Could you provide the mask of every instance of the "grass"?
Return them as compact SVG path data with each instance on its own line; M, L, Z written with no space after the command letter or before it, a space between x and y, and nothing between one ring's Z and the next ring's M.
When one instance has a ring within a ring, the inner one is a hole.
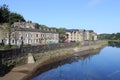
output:
M17 48L17 46L15 45L11 45L11 48L7 45L0 45L0 50L4 50L11 49Z

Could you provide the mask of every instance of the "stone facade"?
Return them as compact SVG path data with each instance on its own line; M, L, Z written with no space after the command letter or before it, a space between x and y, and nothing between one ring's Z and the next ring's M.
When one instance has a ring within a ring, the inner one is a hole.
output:
M76 30L66 30L67 38L68 38L68 42L74 41L78 42L79 41L83 41L83 35L79 30L75 29Z
M0 44L3 43L5 43L6 35L8 32L8 24L6 23L5 23L1 25L0 23Z
M61 44L56 44L46 45L42 45L32 46L20 48L13 49L7 50L0 50L0 64L9 65L15 64L14 65L18 64L20 60L25 62L22 63L26 63L27 61L27 57L29 53L32 53L33 55L36 54L41 53L41 54L48 51L60 49L74 47L77 45L74 43L69 43L65 44L63 43L59 43Z
M36 29L36 25L35 23L25 22L16 22L12 25L11 29L12 33L11 32L11 37L10 41L11 39L11 44L14 45L21 45L22 43L26 45L28 44L31 45L40 45L45 44L58 43L59 39L59 34L54 30L44 30ZM6 45L7 44L9 43L9 38L7 33L5 40Z
M16 45L20 46L22 43L26 45L37 45L50 44L54 44L59 42L59 34L55 31L57 30L51 29L42 29L44 30L38 29L38 27L36 23L28 22L15 22L11 27L11 32L9 36L9 32L5 32L5 30L1 29L0 30L0 43L3 42L6 44L9 44L9 39L10 41L10 42L12 45ZM97 40L97 34L92 30L86 30L82 29L84 30L74 29L67 29L66 32L66 39L67 37L66 41L69 42L79 42L91 40Z
M33 23L29 21L27 22L14 22L13 27L22 28L26 28L35 29L36 25L36 23Z
M2 41L4 38L1 34L0 39L0 43L2 43ZM1 30L0 28L0 34L4 33L3 32L2 28Z
M70 30L66 30L67 38L68 42L75 41L76 42L80 42L88 40L97 40L97 34L92 30L86 30L72 29L68 29Z

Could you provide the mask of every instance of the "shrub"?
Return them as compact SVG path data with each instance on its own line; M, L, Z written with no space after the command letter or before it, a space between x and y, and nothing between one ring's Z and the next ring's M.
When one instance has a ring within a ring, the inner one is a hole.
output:
M79 46L82 44L79 42L77 42L76 45Z

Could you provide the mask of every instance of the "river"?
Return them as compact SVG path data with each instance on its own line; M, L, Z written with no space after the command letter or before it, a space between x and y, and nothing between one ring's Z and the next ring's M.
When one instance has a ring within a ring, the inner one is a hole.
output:
M98 51L94 53L89 55L79 56L79 53L76 54L70 58L65 60L66 61L63 61L58 65L55 67L50 68L52 69L47 70L42 73L39 74L32 79L33 80L120 80L120 48L112 46L107 46L105 47L98 52Z

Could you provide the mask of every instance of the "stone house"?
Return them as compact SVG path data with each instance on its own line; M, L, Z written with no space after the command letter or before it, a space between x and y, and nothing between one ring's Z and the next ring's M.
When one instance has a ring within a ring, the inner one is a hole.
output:
M0 35L0 42L1 44L4 39L4 36ZM3 30L1 28L0 30L0 34L3 34Z
M16 22L12 25L11 30L11 36L10 40L12 41L10 41L12 45L21 45L22 43L22 41L25 45L29 45L27 44L32 45L40 45L54 43L58 43L59 39L59 34L54 30L48 29L50 30L44 30L36 29L36 23L24 22ZM8 34L7 32L5 39L5 43L7 44L9 43L9 39Z
M94 32L92 35L93 35L93 40L95 40L93 41L98 40L97 35L98 34Z
M2 24L0 24L0 43L5 43L6 41L5 40L7 35L6 35L8 32L8 24L6 23Z
M82 31L81 31L77 29L70 29L66 30L66 32L68 39L67 38L68 42L75 42L73 41L78 42L84 41L83 40L83 36L84 36Z
M66 30L67 38L68 42L73 42L71 41L79 42L93 40L97 40L97 34L92 30L86 30L72 29L68 29Z

